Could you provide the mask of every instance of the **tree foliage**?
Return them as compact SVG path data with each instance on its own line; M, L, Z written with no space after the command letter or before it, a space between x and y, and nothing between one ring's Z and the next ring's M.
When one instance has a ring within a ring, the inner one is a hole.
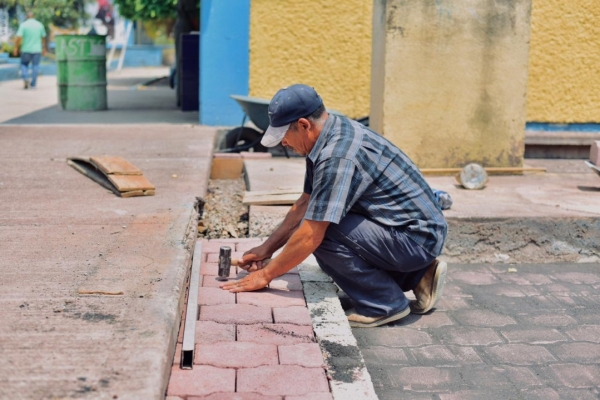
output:
M2 6L14 9L18 6L25 12L33 12L36 19L47 27L51 24L59 27L70 28L76 28L80 20L85 18L84 4L85 0L0 0L0 8ZM11 25L18 25L19 21L14 18L11 21Z
M119 6L118 11L121 16L131 20L149 20L175 18L176 14L177 0L114 0L114 3Z

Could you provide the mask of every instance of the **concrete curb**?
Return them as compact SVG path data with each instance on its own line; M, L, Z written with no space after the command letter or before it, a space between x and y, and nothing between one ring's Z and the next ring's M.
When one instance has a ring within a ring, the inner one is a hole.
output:
M312 255L298 266L300 278L302 282L305 299L312 319L314 332L323 354L333 397L337 400L356 399L377 399L370 375L365 365L364 361L337 295L337 290L330 277L321 270L315 259Z

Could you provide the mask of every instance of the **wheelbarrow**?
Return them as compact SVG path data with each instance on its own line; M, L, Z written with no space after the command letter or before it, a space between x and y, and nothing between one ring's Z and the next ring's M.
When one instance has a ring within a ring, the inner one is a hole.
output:
M262 136L269 126L268 108L270 101L265 99L238 95L230 95L241 107L244 113L241 125L227 132L221 144L220 152L231 152L235 153L252 149L256 152L266 152L267 148L260 144ZM259 130L250 127L244 126L248 118Z
M260 143L262 136L267 129L270 122L268 114L268 108L270 101L265 99L239 95L231 95L230 97L240 105L244 112L241 126L235 128L226 133L225 137L220 146L220 152L230 152L235 153L252 149L256 152L265 152L269 150ZM357 120L368 127L368 116ZM248 119L255 125L258 130L251 127L244 126ZM344 115L338 111L331 109L327 109L327 112L338 115ZM289 157L286 147L282 147L286 155Z

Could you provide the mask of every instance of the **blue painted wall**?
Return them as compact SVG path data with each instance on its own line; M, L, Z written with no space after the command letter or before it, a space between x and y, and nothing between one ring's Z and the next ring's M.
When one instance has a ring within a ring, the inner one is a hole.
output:
M200 124L215 126L224 125L240 125L243 116L243 112L236 102L229 97L232 94L248 95L249 87L249 40L250 0L203 0L201 8L200 64L199 119Z

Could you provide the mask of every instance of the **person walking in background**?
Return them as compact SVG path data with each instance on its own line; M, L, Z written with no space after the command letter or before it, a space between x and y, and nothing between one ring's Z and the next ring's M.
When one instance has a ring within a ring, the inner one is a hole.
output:
M41 56L46 54L46 31L43 25L35 19L32 12L28 12L26 21L20 24L16 36L16 40L14 50L14 55L17 56L20 49L21 59L21 73L24 83L24 89L32 88L33 90L36 86L38 73ZM32 73L31 82L29 82L28 75L29 62L32 64Z

